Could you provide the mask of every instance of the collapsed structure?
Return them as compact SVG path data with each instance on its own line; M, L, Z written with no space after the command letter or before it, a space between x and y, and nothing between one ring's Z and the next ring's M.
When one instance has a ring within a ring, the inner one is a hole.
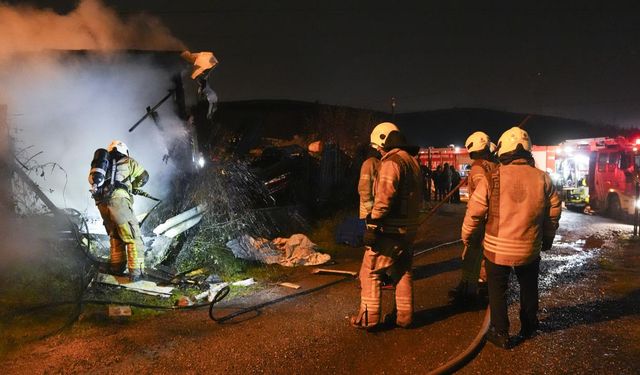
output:
M23 215L55 213L64 217L71 212L79 225L75 228L65 228L63 232L80 232L86 252L102 263L108 255L108 247L99 216L88 210L94 206L85 203L90 196L86 178L94 147L102 148L113 138L124 139L131 147L132 155L144 161L151 176L145 191L135 191L146 250L145 259L151 276L166 280L187 269L217 262L231 252L224 244L247 235L272 238L295 233L282 227L304 227L304 221L295 205L325 199L331 195L330 188L343 180L338 171L343 168L338 147L333 143L315 151L321 158L313 157L307 149L298 146L268 147L252 162L236 154L237 132L231 127L226 127L216 120L217 95L210 85L210 75L219 62L213 53L128 51L106 56L86 51L58 52L55 63L58 74L68 80L71 92L93 91L98 84L113 86L112 92L100 92L112 106L107 118L94 118L97 125L90 136L75 131L87 122L80 121L73 115L51 124L60 134L73 133L78 142L58 160L51 162L64 172L64 181L57 183L54 171L43 168L38 156L43 153L28 150L44 147L49 141L39 135L19 143L20 134L14 133L4 139L13 139L16 165L12 167L15 176L27 183L29 192L13 190L14 201L8 205ZM150 69L155 83L147 87L138 87L144 80L124 83L142 92L145 99L132 98L136 106L125 109L118 68L100 76L106 65L114 65L125 70L140 65ZM19 118L11 120L12 130L41 128L41 121L39 117L25 122ZM113 124L123 111L130 112L128 124ZM34 200L45 204L42 210L31 212ZM79 108L77 112L83 119L92 109ZM307 184L318 186L317 191L300 187ZM283 263L299 264L288 257ZM75 122L83 123L76 127L67 125ZM34 195L35 199L23 199L27 195ZM49 117L59 117L54 110ZM316 174L321 180L311 182ZM83 81L84 75L93 79ZM9 110L22 110L19 106Z

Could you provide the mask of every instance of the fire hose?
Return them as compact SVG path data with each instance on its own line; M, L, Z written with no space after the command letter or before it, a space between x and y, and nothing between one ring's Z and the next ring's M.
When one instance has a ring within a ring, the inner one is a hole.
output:
M490 308L487 308L483 322L480 329L470 344L460 353L456 356L452 358L442 365L428 372L429 375L436 375L452 373L466 364L475 356L483 344L490 325ZM424 224L430 217L434 215L441 206L450 199L450 197L468 181L468 177L466 177L455 187L435 206L422 218L419 225ZM461 240L454 241L438 245L431 248L414 253L414 257L436 248L449 245L460 242Z

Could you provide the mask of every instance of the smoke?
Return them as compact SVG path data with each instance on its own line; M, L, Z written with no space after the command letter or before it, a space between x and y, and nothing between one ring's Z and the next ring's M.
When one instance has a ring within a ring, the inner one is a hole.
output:
M87 177L93 153L97 148L104 148L114 139L122 140L129 146L132 156L148 170L151 177L145 189L152 195L164 197L176 168L172 160L162 160L175 142L188 142L183 122L175 115L170 100L158 109L160 123L158 127L148 118L133 132L127 131L145 112L146 107L155 105L174 86L171 77L181 69L179 54L165 55L161 66L157 55L145 53L125 53L123 49L179 50L183 45L156 19L142 14L119 20L115 12L96 0L82 0L75 10L66 15L60 15L50 10L40 10L29 7L0 5L0 90L0 104L6 104L15 150L19 160L41 166L31 171L31 177L58 207L76 209L93 217L100 217L88 190ZM140 213L154 204L146 198L136 198L135 211ZM68 53L61 50L91 50L87 52Z
M17 52L30 52L54 49L69 50L78 50L83 49L107 52L122 49L159 50L185 50L184 44L171 35L170 31L156 18L148 15L133 15L125 19L119 18L115 11L106 7L98 0L81 0L75 10L65 15L58 14L51 10L44 10L26 6L16 6L0 5L0 60L9 57Z

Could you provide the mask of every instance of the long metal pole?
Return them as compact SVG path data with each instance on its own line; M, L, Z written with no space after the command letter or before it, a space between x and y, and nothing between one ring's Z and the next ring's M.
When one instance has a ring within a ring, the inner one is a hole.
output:
M175 90L171 89L173 90L169 90L169 93L158 102L153 108L147 109L147 113L140 118L129 130L129 132L131 132L137 128L146 118L153 114L153 112L157 109L168 99L173 95Z
M455 192L466 183L467 183L468 177L466 177L445 196L442 201L441 201L428 212L424 217L420 219L419 225L421 225L429 218L436 213L441 206L446 203Z

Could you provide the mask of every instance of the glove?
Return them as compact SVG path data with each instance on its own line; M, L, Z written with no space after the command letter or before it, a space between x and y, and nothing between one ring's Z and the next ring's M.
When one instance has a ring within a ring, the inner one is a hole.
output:
M364 233L363 238L363 245L372 247L375 243L376 237L376 228L371 226L367 226Z
M381 223L381 219L372 219L371 217L371 213L370 213L366 216L365 220L366 226L369 227L375 227L377 228Z
M542 251L546 251L551 249L552 247L553 241L553 237L543 237L542 244Z

